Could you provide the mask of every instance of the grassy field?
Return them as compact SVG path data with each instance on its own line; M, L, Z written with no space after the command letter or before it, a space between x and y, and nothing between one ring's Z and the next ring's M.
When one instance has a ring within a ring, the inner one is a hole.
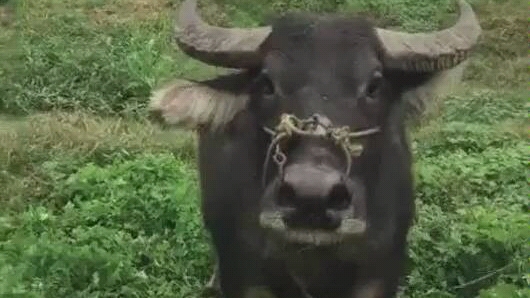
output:
M200 297L199 290L210 275L212 261L206 235L200 223L194 134L176 131L163 131L144 120L147 97L154 86L173 77L204 78L223 71L186 58L170 41L174 0L1 0L0 5L0 207L0 297L100 298L121 297ZM462 86L456 93L446 97L413 133L417 178L418 218L411 235L409 275L403 289L402 297L505 298L530 297L530 260L528 218L528 75L527 2L520 0L470 0L478 14L485 32L465 74ZM305 0L252 0L200 1L205 19L220 25L259 25L274 11L305 8L314 11L356 10L371 15L379 24L414 31L426 31L450 24L456 15L453 0L343 0L327 1Z

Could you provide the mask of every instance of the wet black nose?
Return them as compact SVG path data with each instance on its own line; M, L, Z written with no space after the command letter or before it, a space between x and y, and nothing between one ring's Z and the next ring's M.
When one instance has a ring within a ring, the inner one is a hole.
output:
M302 164L298 164L288 166L285 170L284 178L278 190L277 205L284 207L289 207L294 210L290 217L291 224L297 223L302 224L302 221L308 221L303 225L314 225L313 228L329 225L334 225L329 211L336 211L348 208L351 203L352 194L349 190L342 173L333 169Z

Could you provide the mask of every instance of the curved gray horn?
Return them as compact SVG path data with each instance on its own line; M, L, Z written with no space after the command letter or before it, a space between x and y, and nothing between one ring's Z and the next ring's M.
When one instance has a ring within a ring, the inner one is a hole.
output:
M260 45L267 37L271 30L270 26L247 29L243 28L227 28L211 26L204 22L198 14L196 10L197 0L186 0L181 6L178 18L175 27L175 38L180 48L188 55L203 62L211 65L232 68L252 68L261 65L261 58L258 51Z
M453 67L466 59L469 53L476 44L479 36L482 30L478 20L473 10L469 4L463 0L457 0L460 12L460 16L456 24L449 28L431 33L411 33L399 32L377 28L377 32L386 50L386 54L385 63L387 67L411 71L439 71Z

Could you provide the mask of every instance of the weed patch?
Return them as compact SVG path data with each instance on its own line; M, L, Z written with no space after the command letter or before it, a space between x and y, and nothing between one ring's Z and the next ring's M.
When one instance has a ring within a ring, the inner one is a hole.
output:
M4 117L0 122L0 181L5 187L0 187L0 202L18 210L29 201L46 199L48 192L57 180L69 175L88 162L105 165L117 160L127 160L144 153L170 153L178 158L191 159L195 157L195 143L193 135L183 132L162 130L148 123L128 120L118 120L99 117L85 113L70 113L59 112L48 114L37 114L24 118Z
M5 295L19 294L46 297L113 297L117 296L162 297L195 297L197 289L208 275L208 247L202 231L199 213L195 171L193 167L166 154L140 156L134 160L117 163L104 167L88 164L55 186L50 198L64 201L64 208L56 212L37 205L15 216L2 218L2 231L0 241L1 272L12 272L0 278L0 294Z
M445 111L442 117L444 121L465 121L474 123L489 124L497 124L512 119L521 120L525 120L528 113L528 106L527 102L528 96L528 92L522 91L517 93L513 92L496 92L485 88L480 90L472 90L463 94L454 95L449 97L445 100Z
M497 283L501 285L507 283L513 285L510 291L504 293L509 295L496 297L527 297L517 295L524 292L528 284L525 280L525 268L529 268L528 257L528 249L526 241L530 235L527 226L527 215L517 208L505 207L487 204L479 206L458 208L455 212L448 213L442 210L442 205L418 203L418 221L411 233L410 253L411 259L411 271L408 277L408 286L404 293L406 297L476 297L479 292ZM499 290L490 289L491 294ZM498 270L497 274L491 274Z

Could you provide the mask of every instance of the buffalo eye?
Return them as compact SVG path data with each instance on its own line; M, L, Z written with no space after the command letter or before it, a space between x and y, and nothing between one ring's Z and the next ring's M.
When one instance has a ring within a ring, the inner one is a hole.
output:
M361 104L366 108L371 105L375 103L376 103L379 90L380 89L383 82L383 75L380 71L376 71L372 76L372 77L364 89L362 95L360 99L361 100Z
M370 99L375 99L380 87L382 83L383 78L382 73L378 71L379 72L375 72L372 78L366 88L366 96Z
M258 115L259 121L264 121L273 115L278 107L278 102L276 99L277 95L277 91L274 84L266 70L262 70L254 79L250 89L252 95L252 99L249 104L250 110L257 115Z
M270 78L267 71L263 70L259 78L259 83L262 87L261 88L262 93L265 98L270 98L275 95L275 88L274 84Z
M374 74L372 78L366 87L366 95L373 98L376 94L383 81L383 74L379 71L375 73Z
M273 96L275 93L274 86L272 82L269 78L265 78L264 81L263 94L266 96Z

